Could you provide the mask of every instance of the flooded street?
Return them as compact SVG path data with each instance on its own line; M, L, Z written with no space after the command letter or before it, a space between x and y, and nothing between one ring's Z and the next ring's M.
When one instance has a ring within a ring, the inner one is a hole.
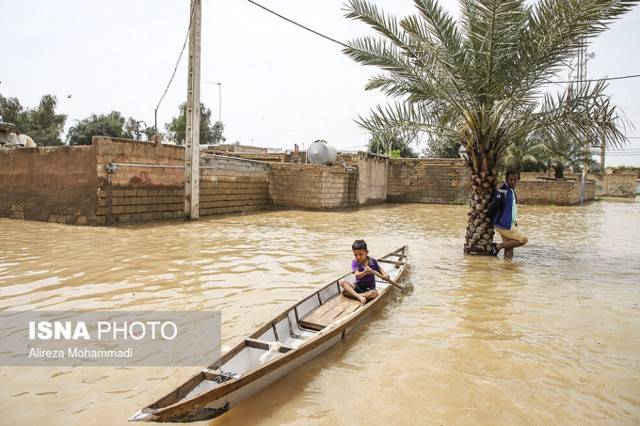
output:
M348 339L216 420L200 423L217 425L286 424L638 424L640 418L640 200L602 200L583 207L519 206L519 221L530 242L510 260L462 255L467 210L465 206L391 204L351 211L327 212L284 211L204 219L193 223L179 222L111 228L79 227L0 219L0 310L221 310L224 345L230 346L294 302L348 270L352 257L350 246L354 238L365 238L374 257L409 243L411 268L405 280L415 288L408 296L398 292ZM135 411L166 393L195 372L194 368L142 367L138 368L0 367L2 424L124 424Z

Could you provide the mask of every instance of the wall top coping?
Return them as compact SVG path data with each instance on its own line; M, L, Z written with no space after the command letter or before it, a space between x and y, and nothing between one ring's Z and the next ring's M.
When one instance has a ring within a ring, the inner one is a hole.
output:
M89 145L75 146L68 146L47 146L28 148L6 148L0 149L0 153L7 155L16 152L22 152L29 153L35 155L39 154L42 155L46 155L51 153L60 152L83 151L89 151L94 150L94 147Z
M180 150L184 150L184 146L180 145L170 144L164 143L158 144L154 143L156 142L135 140L123 138L118 138L107 136L96 136L98 135L92 137L92 145L98 144L102 141L114 142L119 143L125 143L143 145L152 146L156 146L160 145L164 147L170 147L175 148Z
M216 158L227 159L236 161L262 165L268 167L271 163L265 161L249 159L244 158L217 154L202 153L202 158L205 159L212 158Z
M356 167L347 167L336 165L331 166L325 165L308 164L292 163L269 163L269 167L273 168L286 169L314 169L318 171L330 172L337 173L347 173L349 174L356 173Z
M464 164L464 160L459 158L400 158L396 159L390 159L390 162L434 162L432 163L440 162L457 163Z

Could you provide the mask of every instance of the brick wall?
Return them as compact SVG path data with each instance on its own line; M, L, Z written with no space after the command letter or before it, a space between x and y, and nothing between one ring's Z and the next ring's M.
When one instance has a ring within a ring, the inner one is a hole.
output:
M272 206L311 209L330 209L352 207L357 206L357 171L338 166L328 166L297 164L286 164L270 163L269 188L270 202Z
M93 140L98 153L97 167L100 178L100 186L98 194L98 222L111 224L182 218L184 210L184 147L99 137ZM200 199L200 217L218 214L245 212L266 209L268 205L268 165L264 163L214 155L206 155L201 156ZM112 173L107 173L106 166L110 163L117 164L118 170Z
M247 212L267 209L269 197L269 166L262 162L243 160L213 155L203 155L201 162L200 201L200 212L202 216L217 214Z
M632 172L610 172L605 174L595 173L588 173L587 179L593 181L595 185L595 196L601 196L630 197L635 197L636 181L636 174ZM538 181L537 177L547 177L546 173L526 172L520 173L521 181ZM575 173L565 173L565 177L572 181L580 183L581 179L581 174Z
M573 181L539 180L537 181L521 181L517 183L516 190L518 197L518 203L530 205L534 204L553 205L571 205L580 203L581 183ZM592 182L588 182L585 192L585 201L595 200L595 184Z
M598 179L596 182L599 182L602 188L599 195L603 195L619 197L635 197L637 182L637 177L636 173L630 172L615 172L613 173L609 173L602 175L596 175Z
M389 160L388 173L388 201L405 202L460 204L466 204L469 200L470 183L469 174L463 160L453 159L400 159L396 160Z

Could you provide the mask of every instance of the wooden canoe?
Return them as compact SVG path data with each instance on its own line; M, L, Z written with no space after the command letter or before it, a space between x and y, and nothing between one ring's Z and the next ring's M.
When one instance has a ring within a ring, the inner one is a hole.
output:
M346 332L353 328L366 315L392 292L393 286L389 283L377 281L376 286L380 296L365 305L342 295L339 281L344 279L353 280L353 274L348 274L324 286L271 320L242 342L168 394L134 414L129 421L186 422L211 419L224 413L248 397L281 378L300 365L310 360L340 341ZM378 259L391 278L397 282L402 278L407 267L408 246L404 246Z

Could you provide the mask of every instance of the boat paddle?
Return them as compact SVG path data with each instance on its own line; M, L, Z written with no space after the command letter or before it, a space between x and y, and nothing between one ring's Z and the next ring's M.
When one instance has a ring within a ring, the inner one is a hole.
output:
M390 278L387 278L383 275L377 271L370 269L373 274L383 280L388 282L392 285L400 289L400 290L404 290L404 287L399 284ZM356 270L351 273L355 274Z

